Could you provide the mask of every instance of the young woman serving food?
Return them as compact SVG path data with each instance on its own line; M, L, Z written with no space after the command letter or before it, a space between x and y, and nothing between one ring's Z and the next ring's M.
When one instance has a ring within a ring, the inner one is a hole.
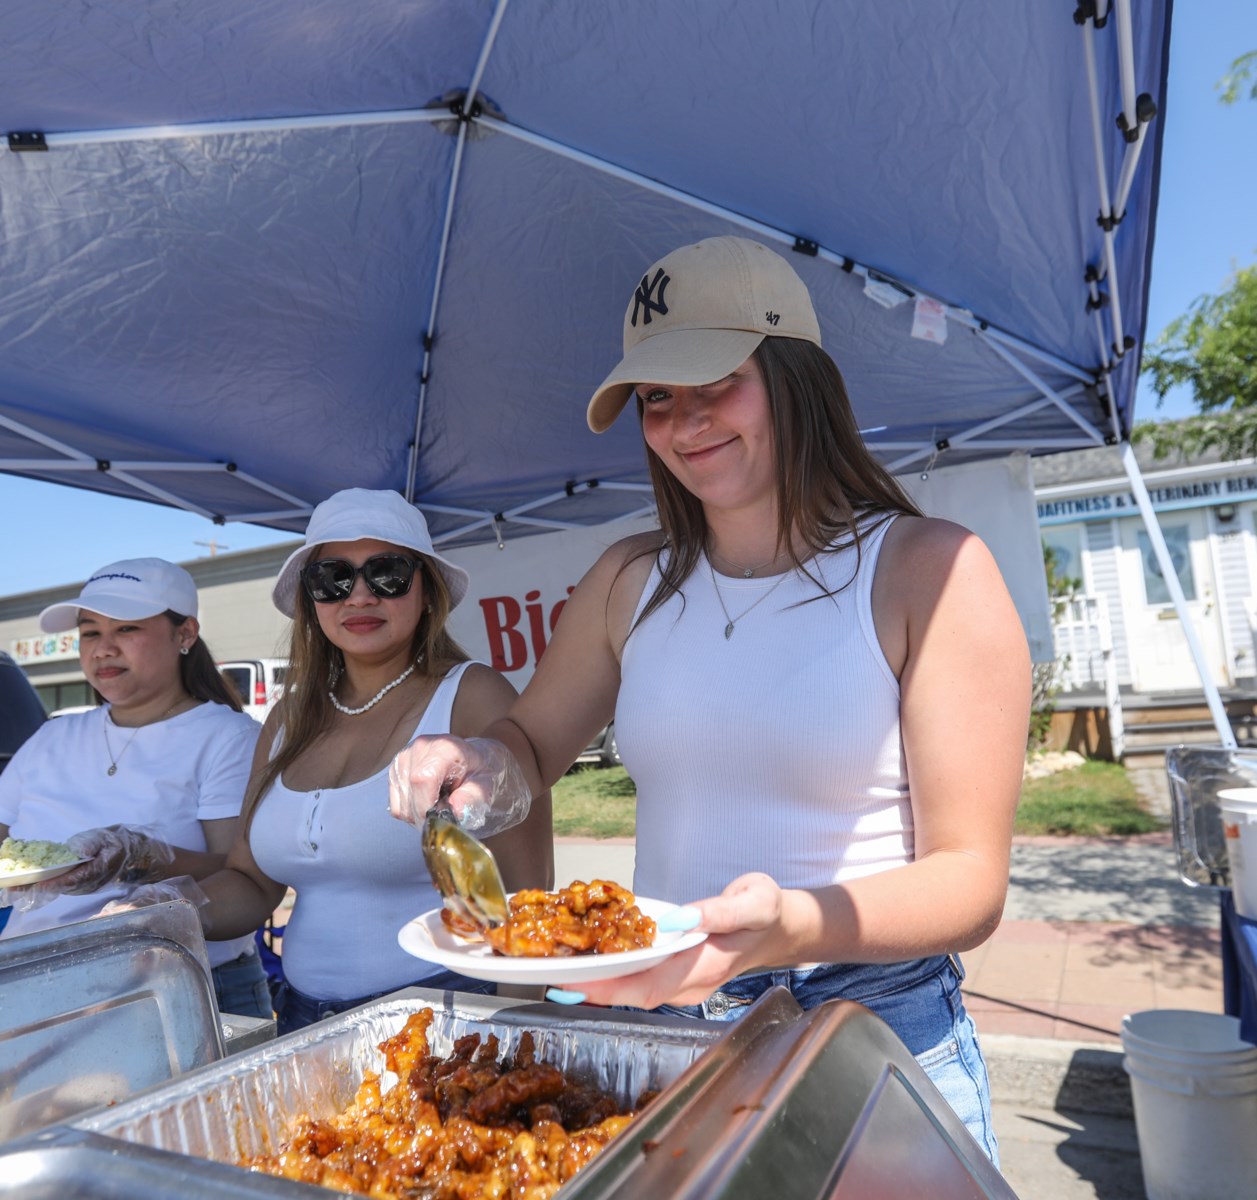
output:
M680 248L645 270L624 314L624 358L593 396L586 415L594 432L607 430L630 400L638 410L662 531L626 539L609 549L575 589L533 680L482 742L420 737L394 764L393 814L418 822L444 788L454 809L512 820L565 771L595 731L614 717L621 754L637 788L636 893L684 905L707 940L645 971L553 994L557 1000L673 1008L728 1020L773 984L787 985L805 1008L836 997L860 1001L890 1023L993 1159L996 1155L985 1068L961 995L958 953L982 943L1000 921L1027 728L1030 691L1029 655L1020 622L992 557L978 538L954 523L924 518L861 441L839 369L824 351L807 288L783 258L756 242L723 236Z

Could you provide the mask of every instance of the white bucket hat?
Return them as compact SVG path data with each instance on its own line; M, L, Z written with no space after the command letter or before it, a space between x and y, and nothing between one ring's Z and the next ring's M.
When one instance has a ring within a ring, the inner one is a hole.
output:
M628 302L623 327L623 358L593 395L587 410L588 426L597 434L611 427L638 383L698 386L720 380L741 365L766 337L793 338L821 345L820 327L806 286L786 259L762 244L744 238L727 236L708 239L673 251L647 269Z
M79 610L87 609L114 620L142 620L171 610L183 616L196 616L198 611L197 589L192 577L184 568L160 558L140 558L119 561L98 569L84 585L78 597L49 606L40 613L40 627L45 632L64 632L76 627Z
M464 598L469 584L469 575L465 570L436 553L423 515L396 491L379 491L354 488L337 492L314 508L307 526L304 545L288 557L281 569L272 592L273 603L279 611L290 618L295 615L296 599L302 569L312 557L316 547L327 543L374 539L415 551L430 560L443 577L449 592L451 610Z

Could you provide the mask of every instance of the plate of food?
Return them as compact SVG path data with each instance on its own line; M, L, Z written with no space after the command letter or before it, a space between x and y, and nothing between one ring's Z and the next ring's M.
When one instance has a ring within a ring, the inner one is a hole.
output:
M9 837L0 844L0 888L24 886L59 877L87 860L63 843L32 839L24 840Z
M441 907L409 921L398 934L399 945L408 953L478 980L524 984L579 983L613 978L642 971L705 940L707 934L697 931L658 931L658 921L678 905L637 896L615 884L597 880L587 883L579 881L555 892L519 891L508 897L508 921L483 933L465 924Z

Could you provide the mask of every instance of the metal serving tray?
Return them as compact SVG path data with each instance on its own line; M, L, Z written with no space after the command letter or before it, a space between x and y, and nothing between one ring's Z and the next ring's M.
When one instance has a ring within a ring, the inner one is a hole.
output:
M643 1089L665 1086L655 1102L561 1192L564 1199L668 1200L849 1200L873 1195L888 1200L1014 1200L1012 1193L904 1047L883 1023L859 1005L838 1000L804 1015L788 992L774 988L733 1025L715 1026L678 1019L408 989L402 993L199 1071L108 1110L100 1110L0 1149L0 1195L32 1200L71 1194L84 1200L145 1196L146 1200L326 1196L325 1191L224 1165L239 1155L273 1150L293 1116L329 1114L350 1100L365 1068L381 1069L376 1043L396 1032L410 1013L427 1004L437 1011L430 1038L440 1054L466 1031L494 1032L509 1047L524 1029L535 1032L540 1056L631 1101Z
M223 1057L223 1043L200 924L191 905L179 900L0 941L0 1143L100 1105L115 1102Z

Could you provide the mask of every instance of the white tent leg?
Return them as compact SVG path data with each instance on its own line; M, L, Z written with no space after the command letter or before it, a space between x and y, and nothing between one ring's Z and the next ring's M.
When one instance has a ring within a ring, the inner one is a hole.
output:
M1156 556L1166 586L1177 613L1199 676L1208 706L1222 746L1233 749L1237 747L1237 742L1224 708L1220 694L1206 663L1202 645L1187 608L1186 600L1130 442L1124 439L1119 446L1119 453Z

